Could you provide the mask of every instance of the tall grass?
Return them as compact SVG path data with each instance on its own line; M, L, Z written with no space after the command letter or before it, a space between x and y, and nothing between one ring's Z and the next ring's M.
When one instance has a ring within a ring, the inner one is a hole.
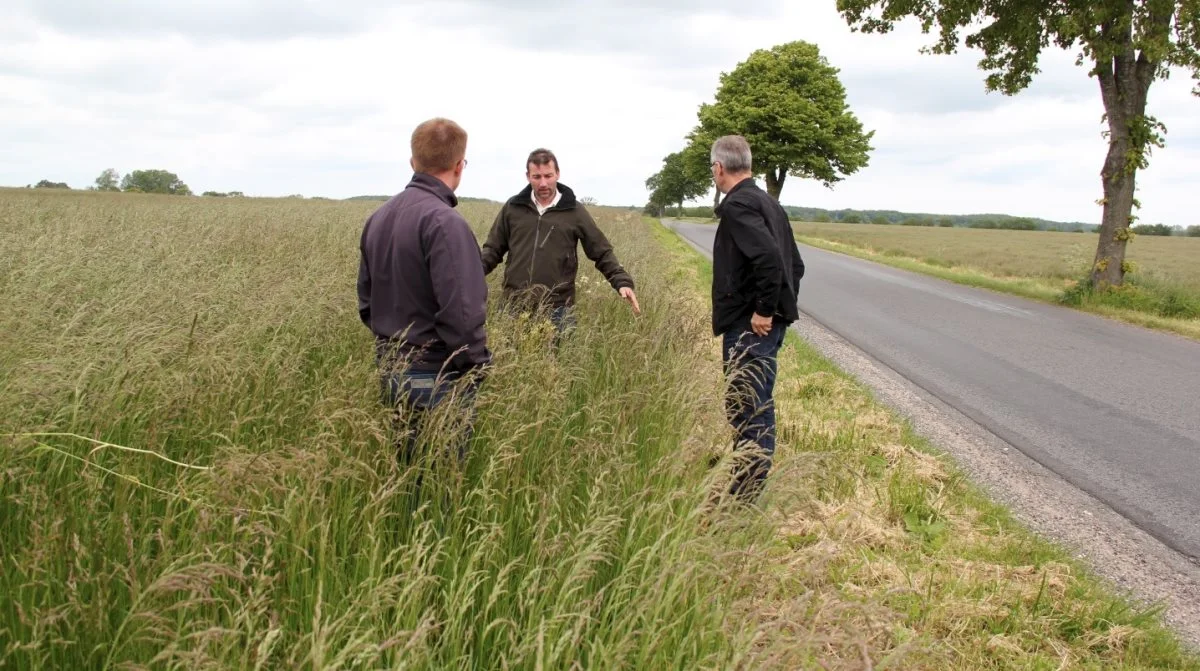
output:
M720 373L702 309L679 308L685 280L658 262L641 220L629 214L601 218L623 261L643 286L644 315L636 320L590 269L580 289L580 329L555 354L547 327L494 312L488 324L497 365L481 390L477 431L465 466L432 461L419 491L415 471L398 469L372 363L370 337L355 313L354 282L360 224L375 204L240 200L235 202L129 195L3 192L0 197L0 453L0 665L9 668L725 668L768 661L779 651L747 604L761 523L735 526L703 512L712 483L700 457L725 438L717 410ZM466 212L479 231L494 212L480 205ZM445 436L432 431L430 455Z
M1106 308L1139 312L1170 319L1200 320L1200 291L1190 290L1157 274L1135 274L1128 276L1122 286L1097 292L1086 281L1082 281L1064 291L1059 299L1062 303L1079 307Z
M235 202L148 196L0 191L0 523L0 668L315 668L684 669L751 668L1200 668L1149 610L1113 598L1063 553L1033 538L982 497L852 381L791 335L780 357L780 448L763 509L730 511L709 505L726 469L707 469L708 458L729 445L721 409L720 353L708 330L706 280L711 270L676 239L626 212L606 211L598 218L638 283L644 315L636 320L592 268L581 271L579 329L554 352L550 327L493 311L488 326L497 365L481 390L477 430L462 468L440 458L463 407L444 406L427 437L424 479L395 463L387 413L379 404L370 337L356 318L354 292L358 232L373 204L242 200ZM495 210L474 204L463 210L479 233Z

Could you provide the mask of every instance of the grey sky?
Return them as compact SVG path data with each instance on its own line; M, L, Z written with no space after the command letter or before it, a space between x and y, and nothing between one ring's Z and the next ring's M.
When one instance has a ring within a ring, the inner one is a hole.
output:
M647 199L642 183L694 125L697 106L711 99L719 78L754 50L797 39L812 41L841 73L852 108L875 136L871 166L832 189L794 179L784 188L783 202L824 207L885 208L933 212L1000 212L1081 221L1098 219L1099 172L1105 149L1098 91L1069 54L1051 51L1033 88L1015 99L985 93L974 53L939 58L916 53L927 40L912 25L887 36L853 35L836 14L833 2L614 2L567 1L550 6L521 0L432 2L227 0L212 2L14 2L0 33L0 184L23 185L45 178L85 187L104 169L168 168L197 190L237 190L259 195L307 194L335 197L397 191L409 177L407 141L413 125L435 114L455 118L470 132L469 165L461 193L500 199L522 187L522 159L534 146L550 146L562 157L564 183L607 204L641 204ZM1177 77L1152 89L1151 109L1169 127L1168 142L1139 179L1143 221L1200 225L1185 195L1200 176L1200 106L1186 77Z

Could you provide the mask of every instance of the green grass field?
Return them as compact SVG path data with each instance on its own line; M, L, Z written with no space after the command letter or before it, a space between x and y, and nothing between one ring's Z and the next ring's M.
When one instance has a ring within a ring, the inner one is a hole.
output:
M762 513L710 505L726 471L706 467L710 455L727 453L730 437L720 409L721 371L717 341L709 334L704 263L662 228L627 211L601 210L597 217L638 282L644 316L635 319L593 269L581 273L579 331L554 355L549 328L493 311L488 326L497 365L481 391L478 428L465 469L436 462L419 495L410 493L415 473L396 468L372 363L370 336L356 319L354 285L360 224L377 203L164 197L72 192L0 191L0 528L0 668L302 668L718 669L733 668L1200 668L1159 624L1155 611L1115 598L1062 552L1022 531L859 387L795 339L781 357L779 462ZM462 207L478 234L492 221L493 206ZM426 447L436 455L447 435L432 431ZM461 410L447 405L441 419L451 423Z
M1059 302L1142 325L1165 329L1200 339L1200 238L1139 236L1129 245L1128 259L1135 266L1124 288L1103 295L1080 291L1079 280L1086 277L1094 257L1097 241L1096 234L897 226L888 225L819 223L796 223L797 241L964 283L1046 301Z

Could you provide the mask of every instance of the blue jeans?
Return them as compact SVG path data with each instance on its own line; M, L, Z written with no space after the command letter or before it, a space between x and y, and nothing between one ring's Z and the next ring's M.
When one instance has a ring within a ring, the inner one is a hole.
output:
M730 492L740 499L753 502L759 496L771 466L776 444L776 419L773 395L777 372L777 356L785 337L787 325L776 322L767 336L758 336L750 329L748 320L723 334L722 339L723 360L727 384L725 403L727 418L738 434L734 448L737 458Z
M459 400L466 410L465 425L450 442L454 445L460 462L465 458L467 444L472 435L475 416L475 398L481 381L472 373L466 381L460 372L415 371L407 369L396 371L382 371L381 376L381 399L384 405L394 409L393 424L398 461L403 468L419 461L419 442L433 410L453 396Z

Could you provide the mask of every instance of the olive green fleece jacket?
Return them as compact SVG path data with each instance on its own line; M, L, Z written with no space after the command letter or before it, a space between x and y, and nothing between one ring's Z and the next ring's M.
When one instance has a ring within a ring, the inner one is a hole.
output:
M543 301L550 307L573 306L575 299L575 284L578 266L577 249L581 243L584 252L615 290L634 287L633 279L619 263L611 244L570 188L559 183L560 202L540 215L532 200L532 187L528 186L505 203L495 220L482 250L482 258L485 274L490 274L502 261L506 262L503 285L505 299L533 305Z

